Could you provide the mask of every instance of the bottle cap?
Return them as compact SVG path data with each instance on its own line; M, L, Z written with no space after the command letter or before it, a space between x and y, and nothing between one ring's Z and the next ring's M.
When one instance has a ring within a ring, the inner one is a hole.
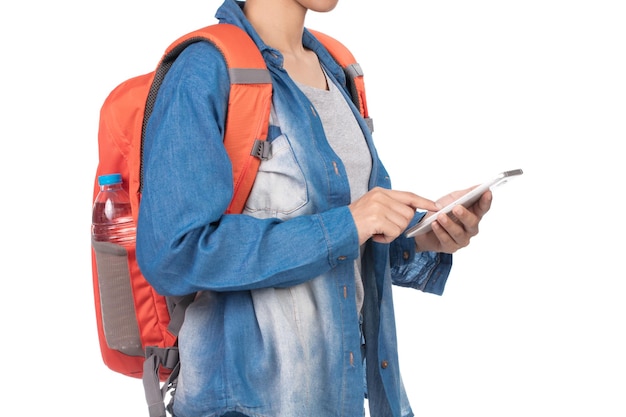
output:
M106 185L117 184L121 184L122 182L122 177L120 173L114 173L112 174L108 174L99 176L98 179L98 184L101 186Z

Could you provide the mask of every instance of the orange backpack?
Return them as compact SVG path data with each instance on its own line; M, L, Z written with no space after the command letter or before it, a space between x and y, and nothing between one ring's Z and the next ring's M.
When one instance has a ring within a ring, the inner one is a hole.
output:
M213 43L223 53L229 72L231 83L224 144L232 162L234 179L234 195L227 213L241 213L251 188L265 150L272 94L271 78L260 52L250 37L238 27L227 24L215 24L187 34L178 39L168 47L154 71L128 80L116 87L105 100L101 109L98 137L99 159L94 185L94 201L99 189L97 179L99 175L121 172L124 186L130 197L133 217L137 221L142 189L142 149L145 127L151 113L160 86L168 70L184 48L194 42L204 41ZM118 245L92 241L92 271L98 333L101 353L104 363L113 371L136 378L142 378L151 417L166 417L166 408L164 402L167 393L175 388L179 362L177 346L177 333L182 323L185 308L193 300L194 294L184 297L166 297L158 294L144 278L136 262L134 247L127 249ZM368 115L362 71L349 50L336 40L321 33L311 31L344 69L350 93L355 104L372 129L371 120Z

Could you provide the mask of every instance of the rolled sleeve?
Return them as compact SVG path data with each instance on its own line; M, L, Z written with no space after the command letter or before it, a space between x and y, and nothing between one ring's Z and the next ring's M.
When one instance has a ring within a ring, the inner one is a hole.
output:
M395 285L417 289L427 293L442 295L452 266L452 255L450 254L435 252L415 252L415 242L413 238L408 238L400 237L393 242L390 248L390 257L392 280Z

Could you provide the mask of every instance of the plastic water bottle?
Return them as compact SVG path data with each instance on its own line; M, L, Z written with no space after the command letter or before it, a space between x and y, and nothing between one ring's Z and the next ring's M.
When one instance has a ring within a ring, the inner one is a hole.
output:
M130 200L128 194L122 187L122 176L118 173L103 175L98 177L98 182L100 190L93 204L92 221L92 236L95 241L108 242L117 244L125 247L134 244L135 238L136 226L132 214Z

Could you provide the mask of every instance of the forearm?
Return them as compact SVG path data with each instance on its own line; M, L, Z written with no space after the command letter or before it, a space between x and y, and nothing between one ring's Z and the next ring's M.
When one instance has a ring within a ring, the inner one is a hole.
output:
M176 233L167 234L151 232L154 228L150 221L143 218L138 227L138 260L145 276L158 291L164 294L185 294L203 290L224 291L245 290L269 287L284 287L298 284L313 278L330 269L339 263L353 261L358 255L357 235L347 208L343 207L317 215L301 216L285 222L273 219L260 220L246 215L225 215L216 223L200 222Z

